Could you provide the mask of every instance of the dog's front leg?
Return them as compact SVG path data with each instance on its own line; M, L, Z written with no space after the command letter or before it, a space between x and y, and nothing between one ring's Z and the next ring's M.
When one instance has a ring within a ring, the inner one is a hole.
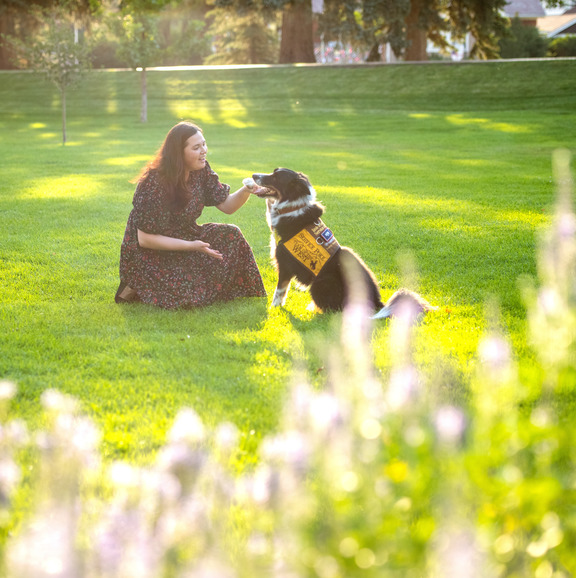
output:
M273 307L279 307L284 305L290 287L291 277L281 277L280 275L275 291L271 305Z
M273 206L276 202L275 200L268 198L266 200L266 220L271 230L272 230L271 214L271 210Z

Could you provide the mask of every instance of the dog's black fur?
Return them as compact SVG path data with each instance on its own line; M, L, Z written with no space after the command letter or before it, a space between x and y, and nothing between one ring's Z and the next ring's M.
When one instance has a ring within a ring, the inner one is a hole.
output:
M320 219L324 212L324 208L316 199L316 194L307 176L302 173L279 167L269 174L257 173L253 175L254 182L265 190L259 189L258 196L267 198L267 219L273 235L272 248L272 255L278 269L278 282L271 306L280 306L284 304L292 278L296 278L301 285L309 289L312 300L321 311L338 311L344 308L351 296L350 274L357 281L363 281L365 296L377 317L387 317L394 314L395 305L403 306L408 302L414 306L417 314L433 308L419 296L407 290L401 290L395 293L385 306L381 299L379 286L373 273L357 254L350 248L342 247L330 259L316 276L289 254L283 243L291 238L304 228Z

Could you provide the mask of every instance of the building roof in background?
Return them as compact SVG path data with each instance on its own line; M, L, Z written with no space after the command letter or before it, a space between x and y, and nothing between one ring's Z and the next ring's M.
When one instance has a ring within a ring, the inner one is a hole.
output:
M544 17L546 13L540 1L538 0L510 0L505 7L504 10L505 15L511 18L517 17L522 18L535 18Z
M561 15L555 15L543 17L537 19L537 28L543 33L550 37L563 33L568 29L576 25L576 14L563 14Z
M547 16L543 18L538 18L536 21L536 27L544 34L550 38L559 34L572 32L569 28L576 27L576 14L559 14L555 16Z

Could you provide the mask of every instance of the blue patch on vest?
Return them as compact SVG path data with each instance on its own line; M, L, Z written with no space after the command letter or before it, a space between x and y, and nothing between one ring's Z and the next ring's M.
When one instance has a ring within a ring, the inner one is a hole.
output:
M332 240L333 235L332 231L330 229L326 228L321 234L321 235L325 241L330 241L331 238Z

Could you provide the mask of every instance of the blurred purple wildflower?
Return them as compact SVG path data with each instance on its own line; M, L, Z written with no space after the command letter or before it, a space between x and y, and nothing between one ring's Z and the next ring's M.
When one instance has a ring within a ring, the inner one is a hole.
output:
M460 442L466 430L467 421L463 411L459 408L454 406L442 406L436 410L434 417L435 430L439 439L448 444L454 444Z

